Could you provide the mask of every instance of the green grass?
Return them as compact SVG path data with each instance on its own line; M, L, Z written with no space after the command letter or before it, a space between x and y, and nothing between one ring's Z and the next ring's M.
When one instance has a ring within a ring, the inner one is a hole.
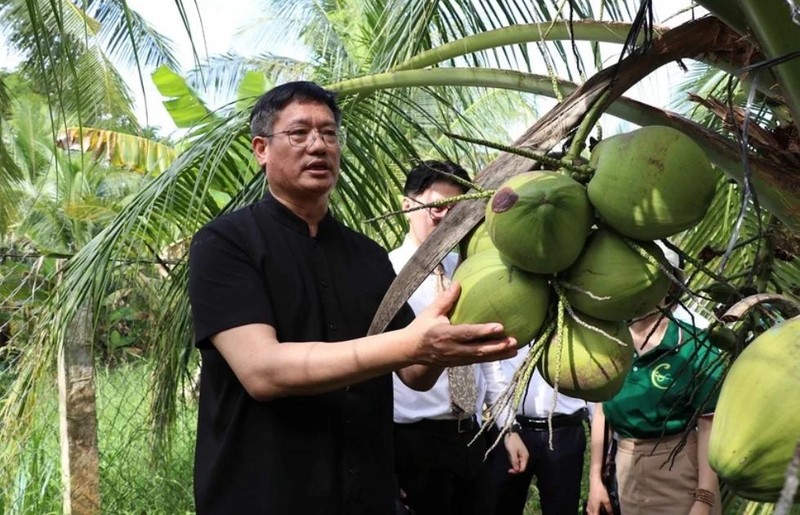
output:
M151 432L147 415L149 399L148 382L149 368L142 360L112 369L97 369L98 444L100 457L100 481L102 512L118 514L176 514L193 512L192 479L196 410L194 406L184 406L179 415L171 453L167 456L152 457L150 452ZM37 399L37 412L25 442L0 442L0 455L15 454L20 460L0 473L0 513L11 515L38 514L62 514L62 497L58 427L57 388L53 385Z
M147 415L149 404L147 391L149 368L142 365L126 365L119 369L98 374L98 383L101 387L98 397L98 425L101 477L101 495L104 513L181 513L193 511L192 476L196 419L196 410L186 405L179 414L171 451L168 456L151 456L150 447L152 433Z

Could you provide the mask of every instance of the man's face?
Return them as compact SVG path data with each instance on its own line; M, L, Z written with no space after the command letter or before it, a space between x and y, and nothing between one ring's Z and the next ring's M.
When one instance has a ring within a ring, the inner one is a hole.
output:
M330 193L336 185L339 173L341 149L338 144L326 144L321 136L321 131L336 129L336 123L333 113L327 105L314 102L292 102L279 112L272 127L273 137L254 137L252 143L254 154L259 164L265 168L270 189L275 196L291 201L315 200ZM310 130L310 136L305 144L293 146L286 131L298 129Z
M410 226L409 236L416 245L421 245L441 221L449 210L449 206L442 206L438 207L418 209L407 214ZM435 201L456 196L463 193L459 186L443 181L437 181L425 190L421 194L403 198L402 205L404 209L412 208Z

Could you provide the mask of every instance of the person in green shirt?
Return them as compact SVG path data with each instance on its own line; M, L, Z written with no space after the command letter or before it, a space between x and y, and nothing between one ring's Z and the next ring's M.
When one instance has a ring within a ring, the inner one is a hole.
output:
M609 494L601 478L604 433L609 426L614 433L618 444L615 456L619 503L623 514L673 515L680 514L702 515L720 513L718 481L707 460L707 444L723 369L723 360L718 350L709 344L704 331L690 324L666 315L678 307L678 287L662 301L662 308L630 323L635 350L633 365L620 391L610 400L596 406L592 421L590 482L587 515L612 514ZM667 253L678 274L682 275L675 256Z

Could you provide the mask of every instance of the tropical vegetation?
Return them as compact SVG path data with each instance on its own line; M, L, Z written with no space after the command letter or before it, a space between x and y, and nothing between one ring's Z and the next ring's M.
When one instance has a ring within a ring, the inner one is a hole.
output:
M168 41L122 0L0 0L0 34L24 58L17 70L0 72L0 443L0 479L0 511L31 512L33 499L48 497L55 485L52 394L57 358L81 309L92 313L95 357L101 371L146 365L146 387L134 394L148 409L135 423L155 476L172 485L190 480L185 467L164 468L180 447L196 369L186 288L186 244L202 223L261 197L266 183L251 157L246 119L254 99L271 86L292 79L314 80L339 92L347 137L340 180L331 208L346 223L392 248L402 235L406 222L396 213L402 172L415 160L446 156L476 171L476 188L492 189L507 178L536 165L513 147L540 154L556 151L578 161L587 157L587 146L615 116L630 125L670 125L700 142L719 173L714 203L703 223L673 239L686 256L694 308L713 321L732 309L730 360L757 334L790 314L800 291L800 135L800 11L793 0L702 0L664 26L654 22L654 8L669 9L669 1L348 0L335 2L273 0L265 3L278 19L258 24L265 50L276 40L292 37L307 51L304 59L290 59L265 51L255 56L211 56L186 74L177 65ZM376 331L427 273L424 263L435 263L481 220L484 200L462 201L420 251L420 266L401 273L374 324ZM687 73L671 111L624 97L626 91L656 69L677 61ZM153 80L183 137L167 141L135 119L130 88ZM203 35L192 31L187 12L196 5L176 0L175 4L197 49ZM230 99L221 109L210 109L204 99L211 93ZM159 507L117 505L121 511L161 511ZM509 134L518 126L529 127L512 143ZM110 472L109 451L101 461L101 474ZM26 442L41 450L30 460ZM132 71L137 78L131 85L121 78Z

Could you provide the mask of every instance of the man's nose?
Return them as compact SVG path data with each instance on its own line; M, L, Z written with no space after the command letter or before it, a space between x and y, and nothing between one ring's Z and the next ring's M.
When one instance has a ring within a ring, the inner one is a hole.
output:
M311 132L309 140L306 147L308 149L315 149L322 148L323 150L327 148L327 146L322 138L319 130L314 128Z

